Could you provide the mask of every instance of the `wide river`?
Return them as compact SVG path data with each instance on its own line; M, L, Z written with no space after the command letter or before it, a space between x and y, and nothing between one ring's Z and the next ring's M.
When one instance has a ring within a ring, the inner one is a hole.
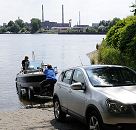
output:
M17 35L13 34L1 34L0 37L0 111L8 111L20 109L25 106L26 102L22 100L19 99L16 90L15 82L16 74L20 71L21 67L21 62L25 55L28 55L30 60L31 60L32 56L32 51L36 52L35 53L35 56L37 60L43 60L44 63L48 63L54 65L52 66L57 66L59 71L68 67L80 65L85 65L90 64L89 59L86 54L96 49L96 44L101 42L104 37L105 39L105 35L68 35L46 34L32 34L34 35L28 34L21 34Z

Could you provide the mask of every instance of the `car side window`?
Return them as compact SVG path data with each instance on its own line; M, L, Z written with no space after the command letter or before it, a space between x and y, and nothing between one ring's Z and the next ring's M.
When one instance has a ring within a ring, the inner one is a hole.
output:
M66 84L70 84L71 77L73 70L67 70L65 73L62 81L66 83Z
M72 82L72 83L81 82L83 86L85 83L85 82L83 74L80 70L75 70L73 75Z

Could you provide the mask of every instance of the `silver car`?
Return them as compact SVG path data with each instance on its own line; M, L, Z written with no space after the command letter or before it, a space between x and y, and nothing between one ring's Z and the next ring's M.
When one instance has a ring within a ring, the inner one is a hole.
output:
M105 126L110 125L118 126L120 127L124 124L136 124L136 72L129 68L124 66L108 65L91 65L89 66L85 66L70 68L62 71L54 88L54 94L53 98L54 108L54 114L56 119L60 121L64 120L67 114L74 116L86 123L89 130L103 130Z

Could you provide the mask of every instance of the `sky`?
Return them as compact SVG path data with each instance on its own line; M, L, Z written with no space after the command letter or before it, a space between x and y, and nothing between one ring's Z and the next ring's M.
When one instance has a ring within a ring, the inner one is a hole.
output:
M89 25L93 23L98 23L102 20L111 20L116 17L122 19L134 14L129 10L133 10L129 7L134 3L135 3L135 0L0 0L0 25L4 24L2 23L7 23L11 20L15 21L16 19L17 21L18 17L24 21L24 22L28 22L30 23L31 18L37 18L42 19L42 3L44 7L44 20L48 20L52 22L62 22L62 3L64 6L64 23L68 23L71 18L72 22L72 25L76 25L79 21L79 11L80 13L80 24Z

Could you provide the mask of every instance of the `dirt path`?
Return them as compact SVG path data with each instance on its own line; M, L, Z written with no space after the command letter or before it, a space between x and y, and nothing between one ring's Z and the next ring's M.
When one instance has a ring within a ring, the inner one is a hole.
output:
M17 111L9 112L0 112L0 129L3 130L85 130L85 126L73 118L69 117L67 118L65 122L61 123L56 121L54 118L53 111L53 107L49 108L37 108L21 109Z

